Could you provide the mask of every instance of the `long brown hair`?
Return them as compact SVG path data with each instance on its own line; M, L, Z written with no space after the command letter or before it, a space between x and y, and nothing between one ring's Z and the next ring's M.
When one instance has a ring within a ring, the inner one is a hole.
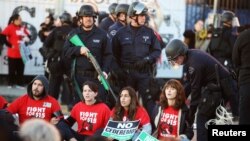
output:
M121 96L122 91L127 90L129 94L129 95L131 98L131 103L129 104L128 113L128 119L130 120L134 120L137 110L137 108L139 105L138 99L136 93L136 92L132 87L128 86L126 87L125 87L120 91L119 96ZM114 109L114 116L113 120L122 121L123 119L124 113L125 115L125 111L124 107L121 106L121 103L120 98L119 98Z
M177 94L175 99L175 103L173 107L173 108L178 109L180 109L183 105L184 104L186 99L183 85L177 80L173 79L170 79L170 80L166 82L162 90L162 92L160 96L160 103L163 109L167 108L169 106L167 98L165 92L166 88L171 87L176 89L177 90Z

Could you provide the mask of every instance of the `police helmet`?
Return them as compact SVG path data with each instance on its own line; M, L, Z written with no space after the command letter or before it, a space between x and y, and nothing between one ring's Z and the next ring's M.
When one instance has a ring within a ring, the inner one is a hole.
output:
M115 14L115 10L118 4L116 3L112 3L108 8L110 14Z
M118 17L119 13L126 13L127 14L129 6L128 4L121 4L117 5L117 6L115 10L116 17L117 15Z
M59 17L60 21L63 23L71 23L72 22L72 18L71 14L67 13L69 12L65 12L60 16Z
M223 22L228 22L233 21L233 19L235 16L234 12L230 11L225 11L222 13L221 20Z
M81 6L81 7L78 13L78 16L85 16L96 17L97 15L96 11L94 9L91 5L85 5Z
M138 15L146 15L148 11L148 9L143 3L137 2L133 2L129 7L128 12L128 16L132 17Z
M173 39L175 40L170 41L166 47L165 51L166 53L166 55L169 61L176 59L179 55L185 55L188 49L188 48L182 41L178 39Z

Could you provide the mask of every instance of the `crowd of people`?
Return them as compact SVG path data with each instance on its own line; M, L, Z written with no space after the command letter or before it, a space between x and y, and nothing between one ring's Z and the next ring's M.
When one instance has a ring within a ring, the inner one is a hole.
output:
M248 40L249 30L236 34L234 32L236 15L230 11L225 11L221 16L221 26L213 29L209 24L209 30L204 32L204 24L202 20L198 20L193 29L184 31L184 40L174 39L165 44L158 33L148 25L148 9L142 2L134 2L130 5L113 3L109 7L109 14L100 23L96 23L98 12L90 5L82 5L74 17L66 11L56 18L50 14L40 26L39 36L43 45L39 50L44 59L45 69L45 75L37 75L27 86L27 93L9 103L0 95L0 138L5 140L36 141L55 141L64 140L71 141L118 140L111 137L104 137L103 133L108 121L126 122L140 120L138 128L130 139L134 141L142 131L160 140L189 141L194 137L194 129L197 128L197 141L208 141L208 132L205 126L208 121L215 118L216 108L220 105L228 107L237 121L239 117L239 124L250 124L250 116L247 111L249 106L248 99L248 75L249 70L248 59L248 47L250 42ZM24 63L21 56L19 46L19 41L29 42L30 36L26 28L22 26L21 15L13 14L10 19L7 27L0 33L0 41L8 47L9 86L23 86L22 80L24 68ZM165 52L169 63L173 67L184 66L183 73L183 78L166 80L162 88L155 93L151 86L154 79L157 60L160 56L163 48ZM102 72L102 76L110 82L110 89L114 90L117 95L111 95L100 81L100 72L96 71L96 66L90 60L90 55L94 56ZM58 101L60 92L62 95L62 103L67 104L71 114L65 118ZM72 40L77 36L84 45L78 45ZM12 115L18 115L18 125ZM71 128L77 122L77 130ZM59 91L62 85L63 92ZM189 103L186 101L191 96ZM158 97L157 101L154 97Z

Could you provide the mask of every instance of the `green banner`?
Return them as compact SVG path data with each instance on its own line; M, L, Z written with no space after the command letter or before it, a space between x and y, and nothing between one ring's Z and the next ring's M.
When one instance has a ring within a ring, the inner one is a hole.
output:
M141 132L138 137L137 137L135 141L160 141L158 140L154 137L147 133L143 131L141 131Z

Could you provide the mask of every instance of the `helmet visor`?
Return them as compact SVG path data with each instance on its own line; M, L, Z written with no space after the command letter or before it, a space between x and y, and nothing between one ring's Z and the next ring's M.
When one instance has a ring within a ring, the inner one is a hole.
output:
M147 10L147 8L143 5L145 4L139 3L134 7L135 14L138 15L142 14L146 14Z

